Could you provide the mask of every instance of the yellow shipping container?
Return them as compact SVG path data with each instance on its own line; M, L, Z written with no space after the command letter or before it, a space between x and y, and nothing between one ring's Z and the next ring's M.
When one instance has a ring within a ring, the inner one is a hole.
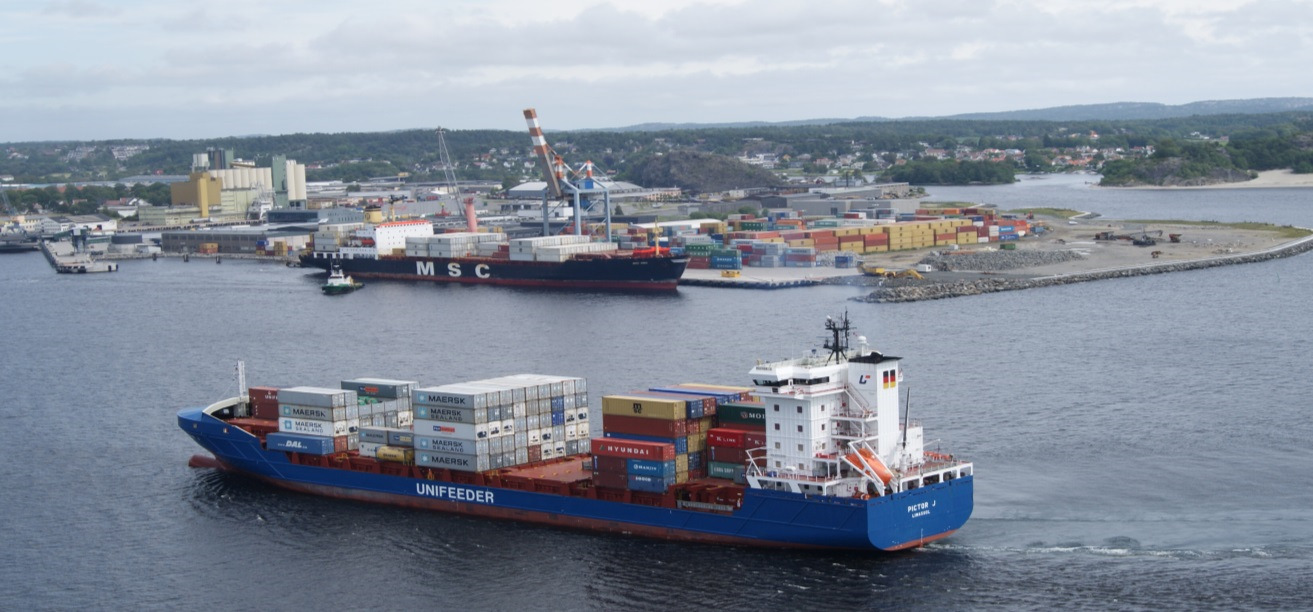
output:
M867 247L866 253L880 253L889 251L889 247L886 245L875 245Z
M622 416L630 416L671 420L678 420L687 418L686 402L677 400L668 400L618 395L602 396L603 414Z
M408 448L389 446L380 446L377 450L376 456L378 460L408 464L414 464L414 448Z
M687 445L689 452L696 452L704 450L706 445L706 440L705 435L687 436Z
M681 471L677 470L676 477L676 484L682 484L688 482L688 474L687 470Z
M684 471L685 473L688 469L688 454L677 454L675 458L676 467L676 471L679 472ZM690 447L690 453L692 450Z

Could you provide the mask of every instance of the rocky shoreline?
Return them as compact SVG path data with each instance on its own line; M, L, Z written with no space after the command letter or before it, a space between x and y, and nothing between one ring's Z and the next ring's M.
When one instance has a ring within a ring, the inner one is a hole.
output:
M903 302L951 298L997 292L1036 288L1115 278L1129 277L1208 268L1219 266L1259 262L1301 254L1313 249L1313 235L1287 244L1255 253L1219 256L1196 260L1132 266L1069 274L1038 277L998 277L937 283L880 287L864 297L852 299L859 302L880 303Z

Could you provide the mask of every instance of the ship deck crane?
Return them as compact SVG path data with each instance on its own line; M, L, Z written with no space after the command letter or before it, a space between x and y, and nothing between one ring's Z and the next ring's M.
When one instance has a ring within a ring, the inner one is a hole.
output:
M560 155L549 146L541 129L535 109L529 108L523 111L533 146L533 152L540 162L546 184L543 199L543 235L549 235L548 221L550 201L571 201L573 206L573 234L582 235L582 205L581 198L583 194L601 192L604 206L606 239L610 241L612 234L609 188L603 183L593 179L594 164L589 160L577 169L570 168Z

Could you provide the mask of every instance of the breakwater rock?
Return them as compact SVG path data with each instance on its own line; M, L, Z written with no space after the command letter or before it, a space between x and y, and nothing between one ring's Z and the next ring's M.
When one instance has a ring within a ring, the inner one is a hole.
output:
M975 271L1001 271L1055 264L1084 259L1082 255L1070 250L1053 251L1049 250L996 250L998 251L955 254L936 253L923 258L917 263L931 265L935 270L950 271L970 270Z
M906 302L957 297L996 292L1035 288L1107 279L1192 270L1228 265L1260 262L1300 254L1313 249L1313 237L1307 237L1285 245L1249 254L1228 255L1188 261L1141 265L1043 277L1001 277L886 287L879 287L863 298L852 298L856 301L871 302Z

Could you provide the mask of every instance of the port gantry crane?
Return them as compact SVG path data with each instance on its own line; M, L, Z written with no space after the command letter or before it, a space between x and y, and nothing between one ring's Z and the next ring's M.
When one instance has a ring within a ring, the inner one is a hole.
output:
M477 216L475 210L474 200L472 196L462 198L460 189L456 179L454 168L444 136L445 130L438 128L437 133L439 145L440 162L443 167L445 179L452 194L456 201L464 206L462 210L468 231L472 233L477 232Z
M593 194L601 193L604 210L606 240L610 240L612 235L611 208L607 184L593 178L594 164L589 160L576 169L567 165L561 156L548 145L541 129L535 109L529 108L523 112L532 142L534 155L540 160L546 184L543 196L543 235L550 235L548 220L552 201L558 206L568 203L572 204L574 235L581 235L583 202Z

